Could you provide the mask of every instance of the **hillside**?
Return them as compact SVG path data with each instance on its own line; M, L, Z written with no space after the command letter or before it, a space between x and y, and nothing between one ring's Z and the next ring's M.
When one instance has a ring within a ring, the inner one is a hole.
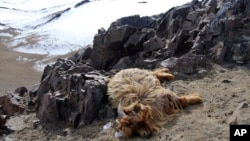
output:
M66 58L62 57L57 59L54 63L46 65L38 85L33 86L19 102L21 106L26 104L27 108L19 107L21 115L11 117L7 125L13 128L20 128L16 131L2 138L8 140L76 140L142 140L142 138L136 137L129 139L119 139L114 137L115 129L103 130L103 126L110 121L114 122L117 114L110 106L107 96L107 84L110 77L120 70L133 67L144 69L168 68L175 75L176 80L169 82L164 82L163 86L175 91L179 95L183 95L196 92L202 97L204 103L183 109L175 118L166 124L163 129L144 140L191 140L229 140L229 126L233 124L250 124L249 102L250 98L250 55L249 30L250 2L246 0L230 1L209 0L193 1L182 6L174 7L163 14L145 17L137 15L121 18L112 23L108 29L99 29L93 40L93 45L81 50ZM14 95L22 95L20 88ZM19 96L12 96L15 101ZM2 111L8 113L14 113L10 111Z

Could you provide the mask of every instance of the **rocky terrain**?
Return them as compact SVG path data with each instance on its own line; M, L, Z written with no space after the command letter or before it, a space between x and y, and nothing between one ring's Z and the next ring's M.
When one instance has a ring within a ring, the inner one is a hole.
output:
M45 66L40 83L27 90L21 87L14 92L1 97L0 102L2 106L1 129L1 134L12 132L13 128L18 126L14 124L14 120L22 120L22 127L13 133L2 137L3 140L119 140L113 136L114 129L106 130L101 129L108 121L114 121L116 113L109 105L106 93L108 79L119 70L134 67L146 69L153 69L161 67L169 68L176 77L174 82L165 82L164 86L168 87L181 95L189 93L198 92L204 100L203 104L187 108L180 112L173 121L169 122L161 132L155 134L146 140L229 140L229 124L250 124L249 102L250 82L250 46L249 42L250 8L250 2L246 0L225 1L215 0L208 0L198 1L194 0L188 4L173 8L165 13L151 17L141 17L137 15L122 18L112 23L108 29L100 29L94 38L93 45L82 50L67 58L59 58L54 64ZM136 137L129 140L142 140Z

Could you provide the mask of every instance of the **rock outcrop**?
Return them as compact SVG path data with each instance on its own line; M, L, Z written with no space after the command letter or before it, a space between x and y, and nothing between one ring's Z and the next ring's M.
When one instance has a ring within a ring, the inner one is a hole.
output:
M153 69L157 67L167 67L176 74L195 74L201 68L205 68L209 67L211 61L221 64L225 62L244 63L249 63L250 59L250 46L249 42L250 38L249 30L250 4L249 0L228 0L224 1L216 0L204 0L202 1L195 0L180 7L175 7L164 13L156 16L148 17L141 17L137 15L119 19L111 24L107 30L103 29L99 29L93 41L93 47L88 47L67 59L59 59L52 65L45 67L40 84L33 87L29 92L30 96L37 104L37 113L42 123L55 123L61 121L69 123L75 128L82 124L89 124L95 120L100 120L115 116L114 111L110 108L106 93L108 78L117 70L134 67Z
M249 53L248 34L249 14L249 2L245 0L229 1L224 2L213 0L204 0L200 2L195 0L180 7L175 7L163 14L152 17L139 17L138 15L122 18L112 23L107 31L103 30L95 36L94 41L93 50L90 59L90 65L97 69L102 69L106 70L117 69L117 66L138 67L153 68L167 61L165 60L173 57L185 61L187 57L189 65L191 65L189 69L186 73L194 73L196 69L190 69L197 66L197 62L203 65L207 64L208 60L211 60L217 63L229 62L244 63L248 63L250 54ZM153 66L149 65L141 65L149 60L155 63ZM137 59L131 63L130 61L133 57ZM181 68L179 70L187 69L185 65Z
M28 112L29 111L27 106L29 105L28 101L28 97L26 97L27 93L28 92L26 87L20 87L16 89L14 93L8 93L0 97L0 136L4 134L8 134L14 131L10 129L5 125L10 116L14 116L25 113L24 112L24 111Z
M82 61L76 62L72 61L77 59L78 55L76 55L70 59L59 59L54 65L46 67L40 84L36 91L31 94L36 96L35 98L37 102L38 117L41 119L42 123L55 123L59 121L70 122L72 126L77 127L81 124L90 124L94 120L100 120L108 117L112 117L114 113L113 113L112 109L107 106L106 85L107 81L107 77L103 75L101 71L94 70L93 68L85 64L82 64ZM85 55L81 54L81 58Z

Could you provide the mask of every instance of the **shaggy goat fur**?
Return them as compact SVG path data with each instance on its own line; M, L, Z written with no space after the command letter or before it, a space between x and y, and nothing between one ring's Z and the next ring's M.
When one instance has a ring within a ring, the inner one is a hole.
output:
M144 137L150 136L154 131L160 130L162 126L168 119L170 115L174 114L186 106L203 102L197 94L188 95L184 96L178 96L172 91L162 86L161 83L162 80L173 80L174 76L170 73L168 69L160 69L153 71L133 68L123 70L114 75L110 80L108 84L108 91L109 99L114 109L120 106L117 105L121 105L124 115L117 120L118 124L117 129L123 133L123 137L130 137L134 135L138 135Z

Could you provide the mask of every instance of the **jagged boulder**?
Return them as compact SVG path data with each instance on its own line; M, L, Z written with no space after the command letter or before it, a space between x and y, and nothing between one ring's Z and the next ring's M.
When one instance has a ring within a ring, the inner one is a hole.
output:
M119 19L116 21L112 23L111 23L110 27L118 26L122 26L127 25L131 26L139 30L141 30L145 28L150 29L150 28L154 28L156 25L157 19L161 17L161 15L149 17L150 16L141 17L138 15L134 15L132 16L124 17Z
M36 96L37 110L38 116L42 123L58 123L62 121L68 123L70 123L73 127L77 127L81 124L90 124L95 120L99 120L114 116L112 109L108 105L106 93L106 84L108 80L106 76L102 75L100 71L95 70L91 67L81 62L75 62L69 59L58 59L56 63L51 66L47 66L44 71L43 77L38 88L36 92L37 98ZM78 54L73 56L78 57ZM76 60L76 59L70 58Z
M245 42L241 43L235 44L232 46L232 50L231 50L233 55L232 56L232 60L236 62L245 62L249 60L250 60L250 46L249 42Z
M100 69L109 69L121 58L125 56L125 50L123 46L125 43L129 38L136 30L134 27L128 26L127 25L125 26L113 27L109 29L106 33L99 34L94 37L93 51L92 52L90 58L90 65L95 68Z
M0 136L8 134L13 132L14 130L10 127L6 125L8 120L12 117L25 113L28 113L29 111L29 107L28 109L29 103L28 95L27 94L28 90L26 87L22 86L23 87L19 87L13 92L9 92L4 95L0 97Z
M158 67L160 67L169 68L171 71L180 73L189 74L194 74L197 69L198 66L203 67L209 67L209 65L208 61L206 57L202 55L193 55L195 56L190 55L186 55L179 58L175 57L173 57L169 58L160 62Z
M4 135L5 133L5 135L10 133L14 131L10 129L5 125L7 121L9 118L9 116L5 115L0 115L0 136Z
M153 37L143 43L144 50L142 51L146 52L150 52L161 49L165 47L165 41L162 39L156 36L154 37Z
M162 18L160 19L158 23L160 23L155 27L157 27L156 32L159 37L171 38L173 35L181 31L181 30L188 30L188 31L192 30L196 28L195 24L199 23L198 22L199 18L198 14L193 14L191 17L191 13L200 8L200 4L198 1L194 1L192 2L181 6L175 7L166 12ZM197 17L194 16L197 15ZM194 22L195 20L195 23ZM183 28L184 26L184 29ZM191 27L193 28L190 28Z
M134 16L133 16L122 18L112 23L111 25L107 31L103 30L99 30L98 34L94 37L93 46L93 50L90 56L90 65L95 68L98 69L110 70L119 60L123 57L134 55L138 52L139 52L143 50L143 43L156 34L149 29L153 28L156 24L156 20L155 18L147 17L141 17L137 15L136 15Z
M123 46L124 46L125 56L135 54L135 53L143 50L143 44L147 38L147 33L143 32L136 32L136 33L130 36L128 40Z
M250 44L249 46L250 34L249 26L250 18L250 2L247 0L234 0L230 1L210 0L204 0L202 1L195 0L185 5L173 8L163 14L150 17L141 17L137 15L122 18L112 23L108 29L99 29L93 41L93 46L79 52L68 59L58 59L55 64L45 67L40 84L31 89L30 96L36 98L38 115L43 123L50 122L65 121L71 123L75 128L82 124L80 123L89 124L93 121L115 116L108 104L108 100L106 94L108 78L117 70L134 67L150 69L154 69L158 67L167 67L176 74L178 73L191 75L199 72L200 68L210 68L210 61L221 64L225 62L249 63L250 59Z
M114 70L124 69L133 67L134 65L134 61L135 63L136 58L132 56L126 56L128 57L124 57L119 60L112 68Z
M18 88L17 88L14 93L19 94L19 96L23 97L28 91L29 90L25 87L23 86Z
M8 93L5 95L0 97L0 103L1 109L1 113L7 115L11 116L22 113L22 111L23 113L26 107L26 100L22 97L18 95L20 94L12 93Z

